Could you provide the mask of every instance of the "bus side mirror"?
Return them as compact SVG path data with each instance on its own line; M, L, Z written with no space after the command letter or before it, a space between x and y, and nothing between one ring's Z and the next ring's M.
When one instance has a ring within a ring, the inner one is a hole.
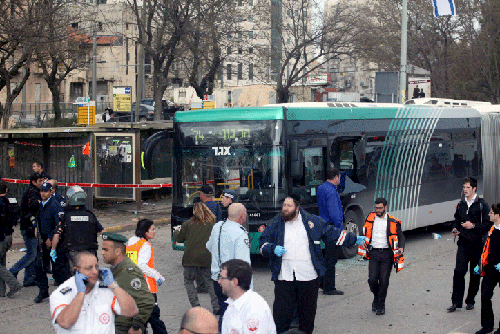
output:
M298 141L296 140L292 140L290 144L291 154L291 161L294 162L298 162L299 158L298 160L299 153L298 155L299 148Z

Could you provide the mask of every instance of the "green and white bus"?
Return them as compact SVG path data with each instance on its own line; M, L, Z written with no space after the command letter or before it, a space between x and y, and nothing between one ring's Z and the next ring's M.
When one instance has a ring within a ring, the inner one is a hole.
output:
M295 103L259 107L201 110L177 112L174 121L174 142L172 228L180 224L192 215L192 206L201 184L209 184L215 189L215 199L219 200L224 189L233 189L238 193L240 202L246 205L252 253L258 253L258 238L269 220L281 210L282 203L287 194L295 193L301 196L304 210L318 214L316 190L325 180L325 171L330 167L336 167L345 173L345 185L341 194L344 211L344 228L359 235L367 214L372 211L375 197L387 197L390 212L402 221L403 231L451 220L455 207L462 194L462 181L465 176L475 176L482 185L481 113L475 108L447 108L417 105L406 106L393 104L339 103ZM344 257L350 257L356 253L356 247L344 250ZM183 249L183 245L173 242L173 249Z

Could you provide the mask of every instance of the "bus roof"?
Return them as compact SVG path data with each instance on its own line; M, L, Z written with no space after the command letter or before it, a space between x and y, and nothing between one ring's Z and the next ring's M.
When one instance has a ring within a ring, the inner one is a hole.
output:
M250 120L269 120L284 119L283 110L282 106L274 106L272 107L249 107L229 108L207 109L202 109L186 111L177 111L175 114L174 122L195 122L218 121L227 121Z
M335 120L358 119L381 119L404 118L433 118L437 116L441 118L456 118L479 117L479 113L477 109L483 109L488 106L468 108L435 108L434 106L420 105L384 104L360 103L350 103L350 107L342 107L334 103L286 103L288 104L270 105L259 107L223 108L215 109L203 109L188 111L178 111L175 115L175 122L239 121L252 120L280 120L284 119L284 107L286 110L286 116L288 120ZM487 109L495 109L492 105Z

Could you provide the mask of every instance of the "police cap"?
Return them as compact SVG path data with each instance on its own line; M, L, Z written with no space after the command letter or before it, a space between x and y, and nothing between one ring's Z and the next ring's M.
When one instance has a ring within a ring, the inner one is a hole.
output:
M129 240L127 238L122 235L114 233L107 232L103 232L102 235L103 240L108 240L118 242L125 243Z
M213 193L213 188L211 186L204 184L206 185L202 185L199 189L200 192L202 192L207 195L213 195L214 191Z
M223 196L227 197L232 199L233 202L237 202L238 198L238 196L235 191L231 190L226 190L223 192Z

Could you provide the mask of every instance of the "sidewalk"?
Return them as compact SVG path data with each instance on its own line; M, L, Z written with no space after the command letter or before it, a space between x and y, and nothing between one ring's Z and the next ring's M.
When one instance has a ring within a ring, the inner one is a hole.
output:
M111 203L107 205L100 205L94 208L94 213L106 231L120 232L121 231L134 230L138 221L144 218L150 219L154 221L156 225L168 224L170 221L172 199L170 197L165 199L161 199L157 201L149 200L142 203L141 210L137 212L137 204L133 202L120 203L122 202ZM25 247L24 242L20 233L19 226L16 226L13 235L13 243L11 249L20 249Z

